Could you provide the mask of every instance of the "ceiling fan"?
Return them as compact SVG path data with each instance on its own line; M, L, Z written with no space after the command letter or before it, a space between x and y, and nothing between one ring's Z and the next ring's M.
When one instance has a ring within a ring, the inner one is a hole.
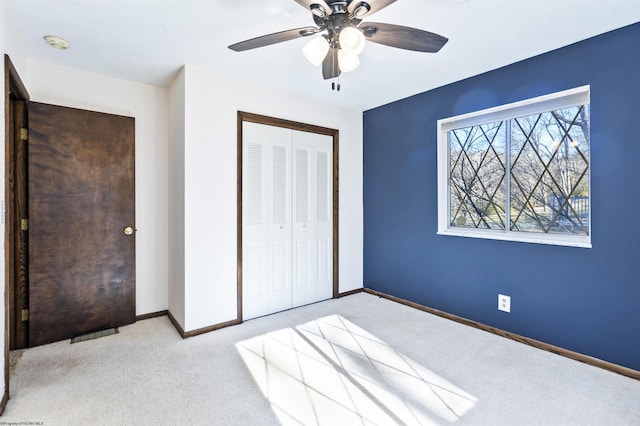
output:
M334 79L342 73L354 70L359 64L359 55L364 47L366 40L380 44L402 49L423 52L436 53L447 43L448 39L440 35L419 29L386 23L363 22L364 18L392 4L398 0L294 0L310 12L316 25L293 29L257 37L228 46L231 50L239 52L266 46L298 38L321 34L313 39L304 47L303 52L309 61L318 67L321 63L324 80ZM339 83L336 90L340 90ZM336 87L333 81L332 88Z

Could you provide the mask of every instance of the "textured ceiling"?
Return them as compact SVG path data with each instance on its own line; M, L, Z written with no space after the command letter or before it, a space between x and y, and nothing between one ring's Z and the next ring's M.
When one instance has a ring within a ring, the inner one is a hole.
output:
M341 76L341 92L332 92L329 82L322 79L321 70L308 63L300 51L308 39L298 39L267 47L239 53L228 50L227 45L261 35L314 24L311 14L293 0L2 0L10 19L15 20L29 58L126 79L167 87L183 63L214 69L222 77L231 76L317 100L359 110L364 110L484 72L640 21L640 0L400 0L365 20L410 26L444 35L450 40L438 54L405 51L368 42L361 56L361 65L357 70ZM73 46L67 51L57 51L47 46L41 37L48 34L56 34L69 40Z

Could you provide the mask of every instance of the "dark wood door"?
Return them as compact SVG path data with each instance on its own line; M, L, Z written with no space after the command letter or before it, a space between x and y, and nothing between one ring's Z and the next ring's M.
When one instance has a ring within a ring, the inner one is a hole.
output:
M134 118L126 117L30 102L28 106L29 135L28 152L29 256L29 346L40 345L103 329L129 324L135 321L135 232L128 234L135 229L134 158Z

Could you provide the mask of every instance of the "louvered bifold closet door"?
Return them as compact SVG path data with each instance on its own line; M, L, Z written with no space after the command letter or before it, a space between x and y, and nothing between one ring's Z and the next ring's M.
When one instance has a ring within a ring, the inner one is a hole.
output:
M293 131L293 142L292 149L294 166L293 177L293 307L332 298L332 209L332 153L333 139L329 136L297 131Z
M243 126L243 189L242 193L243 257L243 318L248 319L292 308L291 285L292 268L291 237L291 131L281 128L245 122Z

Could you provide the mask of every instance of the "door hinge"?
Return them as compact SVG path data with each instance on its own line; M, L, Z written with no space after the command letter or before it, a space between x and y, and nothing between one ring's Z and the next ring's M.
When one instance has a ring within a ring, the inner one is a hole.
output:
M29 220L27 219L21 219L21 229L22 231L26 231L29 230Z
M21 321L24 322L29 320L29 309L22 309L21 312Z
M25 141L27 141L29 136L29 133L27 128L20 128L20 140Z

